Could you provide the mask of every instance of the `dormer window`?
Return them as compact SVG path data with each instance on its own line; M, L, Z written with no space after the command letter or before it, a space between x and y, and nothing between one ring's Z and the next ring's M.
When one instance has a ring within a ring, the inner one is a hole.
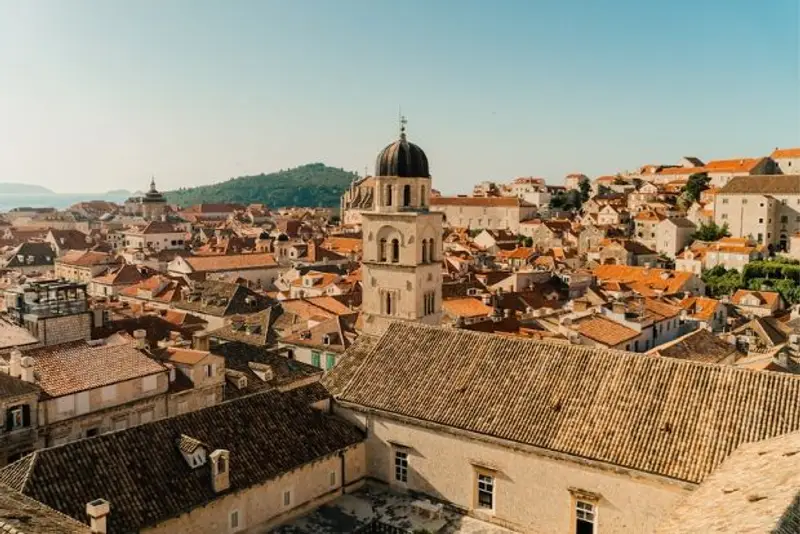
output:
M203 443L196 439L183 434L178 439L178 447L188 466L193 469L200 467L206 464L207 460L207 448Z

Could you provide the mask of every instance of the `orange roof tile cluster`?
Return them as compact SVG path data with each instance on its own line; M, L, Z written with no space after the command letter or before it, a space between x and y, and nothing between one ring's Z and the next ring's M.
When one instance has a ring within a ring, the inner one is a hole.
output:
M342 254L351 254L360 253L362 249L362 238L338 237L328 237L323 242L321 246L329 250Z
M243 254L219 256L192 256L184 257L184 259L192 268L196 272L208 272L229 270L250 269L255 269L273 267L278 265L273 254L269 253L255 253L251 254Z
M460 206L483 207L517 207L528 204L516 197L433 197L430 201L431 206Z
M67 252L60 258L56 260L59 263L72 266L83 266L87 267L99 265L105 265L113 262L113 259L111 255L107 253L94 251L77 250Z
M679 307L686 311L694 318L703 321L707 321L712 320L717 309L720 304L720 301L711 298L703 297L688 297L681 300L678 304Z
M645 210L638 213L634 218L636 221L643 222L659 222L665 219L666 217L654 211L649 210Z
M594 315L581 320L576 321L575 328L580 334L592 340L600 343L609 347L613 347L638 337L640 333L601 315Z
M773 307L779 302L780 294L776 292L762 291L752 291L743 289L739 289L731 298L731 302L736 305L743 305L742 301L745 297L752 296L758 299L760 303L760 306L767 307Z
M481 300L469 297L450 299L442 301L442 306L445 312L450 315L456 317L465 317L470 318L487 317L493 312L493 308L484 304Z
M800 148L794 148L780 149L776 148L771 155L771 158L775 159L790 158L800 158Z
M704 166L690 167L669 167L659 170L657 174L664 175L689 175L697 173L727 173L750 172L762 162L764 158L740 158L738 159L714 160L707 162Z
M315 271L310 271L292 282L292 287L308 287L305 283L305 279L311 279L313 287L326 287L337 282L340 278L338 274Z
M182 348L171 347L167 349L168 358L169 362L188 365L195 365L210 355L209 351L204 351Z
M645 296L653 296L659 294L670 295L683 291L685 286L693 277L693 273L661 269L620 265L601 265L594 268L593 273L599 281L618 281L630 286L633 290Z
M527 260L536 253L536 249L528 247L518 247L510 251L500 251L497 255L508 259Z

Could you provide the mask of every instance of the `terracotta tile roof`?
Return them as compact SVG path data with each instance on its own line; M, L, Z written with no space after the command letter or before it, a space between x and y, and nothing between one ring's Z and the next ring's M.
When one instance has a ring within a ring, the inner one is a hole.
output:
M309 318L320 315L331 317L335 315L347 314L352 313L352 310L344 304L332 297L327 296L298 299L289 299L281 302L281 306L283 310L300 316L304 318Z
M445 300L442 303L443 310L449 315L453 317L463 317L468 318L487 317L492 313L493 308L484 304L480 299L469 297L458 298Z
M109 253L81 250L75 250L73 251L69 251L55 261L58 263L74 266L87 266L106 265L113 262L113 258Z
M268 309L255 313L235 316L222 327L209 332L210 336L227 341L234 341L256 346L265 346L273 342L274 334L271 330L272 324L280 313L279 309L273 312L273 308L266 308Z
M708 321L712 320L715 313L721 302L715 299L704 297L688 297L681 300L678 304L679 307L687 311L690 316L701 321Z
M213 213L232 213L245 207L241 204L217 203L203 203L194 205L183 211L186 213L204 214Z
M328 237L322 242L322 246L325 248L341 254L356 254L361 252L363 245L362 238L338 237Z
M776 292L760 291L754 291L742 289L738 289L731 298L731 302L736 305L742 305L742 299L747 296L752 296L757 298L760 302L760 306L767 307L775 306L779 302L780 294Z
M527 260L537 252L535 248L522 247L518 247L510 251L501 251L497 256L503 257L507 259L514 259Z
M718 363L731 357L731 364L744 355L738 351L735 346L721 339L705 329L699 329L674 340L658 346L646 353L649 355L666 357L710 363Z
M38 386L50 397L58 397L158 373L166 372L164 366L137 350L132 343L110 346L90 346L82 340L64 344L27 350L23 354L34 359L34 370Z
M659 222L667 218L666 217L656 212L648 210L644 211L640 212L633 218L637 221L648 222Z
M600 315L594 315L574 322L574 329L582 335L592 340L607 346L613 347L638 337L641 333Z
M738 444L800 430L800 376L749 370L572 345L559 344L398 322L391 325L372 350L348 367L335 367L326 380L340 385L336 395L342 404L405 416L480 435L492 437L699 484Z
M248 313L257 313L272 304L272 300L250 289L238 284L218 281L195 282L192 287L182 292L181 298L173 304L176 308L220 317Z
M133 265L126 265L97 277L93 278L93 282L106 285L129 285L136 284L142 281L142 276L139 270Z
M24 495L4 485L0 485L0 531L12 534L90 534L90 529L88 525L60 513L31 498Z
M666 295L675 294L684 290L685 285L694 277L692 273L661 269L631 266L613 265L601 265L594 268L593 273L599 281L605 281L612 280L621 282L626 284L636 291L642 294L649 294L659 291Z
M794 148L780 149L776 148L771 155L772 159L791 158L800 158L800 148Z
M516 197L432 197L430 200L430 206L463 206L486 207L516 207L529 205Z
M49 236L61 250L86 250L92 245L88 235L78 230L72 229L61 230L55 229L50 229Z
M272 253L255 253L251 254L244 254L217 256L188 256L183 258L191 267L194 272L210 272L230 270L269 268L278 265Z
M677 506L656 531L656 534L709 534L750 533L794 534L800 531L800 471L797 467L797 455L800 450L800 433L794 432L786 435L739 446L705 481Z
M206 351L195 350L183 348L170 347L166 349L169 362L190 365L195 365L208 357L210 353Z
M645 309L653 314L654 314L663 318L669 318L677 316L681 313L681 308L661 301L650 298L645 298Z
M22 478L5 475L21 470L13 464L0 471L0 480L12 479L12 488L80 521L86 521L86 504L101 495L112 504L112 512L108 517L108 533L139 532L171 518L178 517L230 495L277 478L302 466L330 457L363 441L365 435L351 424L298 402L294 396L276 392L267 392L248 396L207 408L52 448L39 450L20 461L28 473ZM226 449L230 454L230 489L221 496L215 493L210 482L209 465L191 468L179 452L177 438L183 434L207 445L209 450Z
M281 342L285 344L318 348L338 353L344 352L356 339L355 324L358 314L352 314L335 316L309 328L284 337Z
M311 278L313 285L310 287L323 288L335 283L340 280L340 276L334 273L321 272L317 271L308 271L306 274L292 282L292 287L309 287L304 284L304 278L307 276Z
M752 175L748 176L741 176L732 178L719 192L717 196L731 194L788 195L796 195L800 194L800 175Z

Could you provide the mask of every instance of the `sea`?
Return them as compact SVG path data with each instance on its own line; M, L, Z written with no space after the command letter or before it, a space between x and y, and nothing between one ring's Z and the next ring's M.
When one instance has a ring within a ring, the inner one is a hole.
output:
M51 207L59 209L63 209L79 202L93 200L102 200L120 203L128 198L131 194L102 194L92 193L82 194L78 193L70 194L8 194L0 193L0 212L6 212L17 207Z

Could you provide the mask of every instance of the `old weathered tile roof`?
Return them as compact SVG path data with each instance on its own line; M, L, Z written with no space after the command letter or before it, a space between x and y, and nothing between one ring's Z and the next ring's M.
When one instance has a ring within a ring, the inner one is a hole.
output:
M275 338L275 334L271 327L274 322L281 314L280 307L271 307L259 312L234 316L223 326L208 333L212 337L227 341L234 341L257 346L265 346L271 344Z
M718 470L713 473L673 511L663 525L657 529L657 534L731 534L795 534L800 532L800 470L797 465L800 452L800 433L795 432L782 436L740 446L722 464Z
M436 423L455 428L694 483L700 482L739 444L800 430L800 376L758 371L579 346L536 341L398 322L391 325L371 350L358 345L355 362L335 367L325 379L341 402Z
M379 337L367 334L362 334L357 338L344 355L337 363L337 368L341 370L336 373L327 373L320 381L328 390L333 395L338 395L343 391L356 372L378 343L380 339Z
M627 284L634 290L642 294L647 295L654 291L659 291L666 295L675 294L684 290L684 286L694 277L693 273L678 271L643 267L620 265L600 265L593 269L593 273L600 282L607 281L616 281Z
M126 264L114 270L100 276L95 277L92 281L96 283L108 285L130 285L137 284L143 280L141 272L133 265Z
M741 176L732 178L719 192L718 195L735 194L769 194L773 195L800 194L800 175L752 175L748 176Z
M721 339L705 329L698 329L674 340L658 346L646 353L650 355L705 362L710 363L717 363L730 358L732 363L744 355L737 350L735 346Z
M676 304L682 309L686 310L689 315L694 318L703 321L707 321L712 320L717 309L721 302L715 299L704 297L686 297Z
M159 221L153 221L142 227L134 228L125 232L126 234L145 235L165 234L178 233L182 233L181 229L167 222Z
M309 328L298 331L282 338L281 342L285 344L323 349L338 353L344 352L356 338L355 323L358 317L357 312L346 315L338 315L330 319L321 322Z
M191 267L194 272L212 272L230 270L253 269L259 269L276 267L278 265L272 253L251 253L249 254L241 254L218 256L188 256L183 258Z
M115 345L90 346L83 340L63 344L26 350L22 354L34 358L34 370L37 384L49 397L57 397L167 371L162 365L135 348L134 344L130 343Z
M633 339L639 336L641 333L634 330L601 315L594 315L575 321L574 325L574 329L582 335L592 340L607 346L612 347Z
M110 254L102 252L83 250L70 250L55 261L65 265L84 267L88 267L100 265L107 265L113 263L114 259Z
M743 305L742 299L749 296L755 297L760 302L759 306L771 307L778 303L780 298L780 294L776 292L762 291L754 291L742 289L738 289L731 298L731 302L736 305Z
M442 307L446 314L452 317L462 317L469 318L488 317L493 311L493 307L486 305L479 298L467 297L449 299L442 302Z
M26 242L21 244L14 250L5 266L9 268L21 267L44 266L53 266L55 253L49 243L39 242ZM21 260L19 256L23 257Z
M516 197L431 197L430 202L431 206L466 206L489 207L513 207L526 206L531 205Z
M90 528L88 524L80 522L53 509L4 485L0 485L0 532L11 534L89 534Z
M260 312L274 302L272 300L241 285L227 282L206 280L201 282L195 282L189 290L182 292L180 300L174 304L176 308L219 317L231 315Z
M108 534L135 532L214 501L218 496L212 489L209 465L191 468L179 452L177 441L182 434L206 444L210 450L225 449L230 452L230 488L226 493L234 493L274 478L361 442L365 435L349 423L306 406L279 392L266 392L245 397L201 410L52 448L37 451L18 462L26 467L28 473L19 477L19 465L12 464L0 471L0 481L49 506L76 519L86 519L86 503L98 498L110 501L112 513L108 516Z

